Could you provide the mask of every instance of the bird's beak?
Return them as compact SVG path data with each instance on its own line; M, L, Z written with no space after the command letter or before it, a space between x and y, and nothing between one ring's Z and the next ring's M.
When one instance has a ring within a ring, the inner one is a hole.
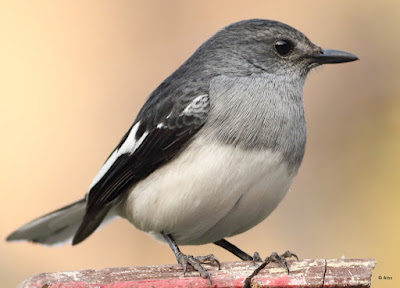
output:
M312 56L313 62L320 64L320 65L325 64L342 63L354 61L358 60L360 59L356 56L350 53L342 51L330 49L322 49L319 54L314 55Z

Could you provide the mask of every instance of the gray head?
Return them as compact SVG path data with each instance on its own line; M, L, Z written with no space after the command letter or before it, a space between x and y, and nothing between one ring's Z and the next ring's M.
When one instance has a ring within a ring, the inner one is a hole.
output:
M253 19L237 22L226 27L218 32L200 47L189 61L192 68L197 65L202 71L206 71L211 74L221 74L239 76L243 76L251 74L266 73L278 75L286 74L290 74L294 76L305 77L311 69L322 64L331 63L339 63L353 61L358 59L355 55L337 50L325 50L314 44L301 32L285 24L275 21L259 19ZM217 61L220 65L214 65Z

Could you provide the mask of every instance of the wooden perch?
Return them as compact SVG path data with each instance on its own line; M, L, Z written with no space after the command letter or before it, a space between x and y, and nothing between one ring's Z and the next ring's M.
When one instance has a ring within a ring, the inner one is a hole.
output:
M291 272L288 276L286 269L274 263L270 263L256 275L250 279L249 277L260 264L254 264L250 262L235 262L221 263L221 271L214 267L207 267L212 276L212 287L247 287L298 287L337 287L370 287L372 271L376 263L374 259L306 259L299 261L288 261ZM118 268L111 268L100 270L89 270L38 274L26 280L18 288L69 288L73 287L77 288L96 287L108 288L159 287L163 288L178 287L194 287L199 288L210 287L209 281L198 276L198 272L187 272L186 276L182 276L182 269L180 265L163 265L159 266L149 266Z

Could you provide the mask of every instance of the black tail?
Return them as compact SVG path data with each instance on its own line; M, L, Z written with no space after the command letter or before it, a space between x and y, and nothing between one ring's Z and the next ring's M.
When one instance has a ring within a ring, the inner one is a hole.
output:
M101 211L96 211L96 213L90 213L90 211L87 211L83 218L80 225L75 234L72 241L72 245L75 245L83 241L97 229L103 221L110 209L109 207L105 207L100 210Z

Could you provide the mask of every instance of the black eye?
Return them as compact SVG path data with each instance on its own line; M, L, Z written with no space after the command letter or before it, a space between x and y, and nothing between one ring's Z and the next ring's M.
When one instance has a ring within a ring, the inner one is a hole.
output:
M287 40L279 40L275 42L275 48L278 53L282 56L286 56L291 53L293 49L293 43Z

